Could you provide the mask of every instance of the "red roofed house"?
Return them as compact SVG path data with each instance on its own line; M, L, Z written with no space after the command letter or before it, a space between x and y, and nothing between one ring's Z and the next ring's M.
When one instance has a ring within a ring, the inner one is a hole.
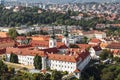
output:
M88 44L95 45L100 45L101 42L102 41L96 38L92 38L89 42Z
M28 41L26 37L22 36L18 36L17 35L16 40L18 44L18 45L27 44Z
M98 59L99 58L99 54L100 54L102 50L100 46L94 46L90 48L89 51L91 55L92 59L96 59L97 58Z
M116 57L114 56L120 57L120 42L113 42L109 44L108 43L107 49L108 49L112 52L114 57Z
M83 35L90 39L92 38L103 39L101 38L106 38L106 34L107 33L103 32L92 30L93 31L83 32Z
M13 47L15 45L15 41L11 39L6 37L7 38L0 38L0 48Z

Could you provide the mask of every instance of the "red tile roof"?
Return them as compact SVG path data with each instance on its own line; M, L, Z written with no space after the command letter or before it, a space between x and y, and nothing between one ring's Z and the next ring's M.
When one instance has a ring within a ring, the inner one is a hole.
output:
M6 50L5 48L1 48L0 50L0 54L5 54Z
M41 50L47 53L57 53L58 51L58 49L56 48L50 48L46 49L43 49Z
M69 48L62 42L57 42L57 48L62 49L64 49Z
M0 37L9 37L8 33L6 32L0 32Z
M115 42L113 42L107 46L107 48L114 49L120 49L120 41L119 43Z
M67 51L69 52L62 54L48 54L48 59L55 60L63 61L70 62L76 62L80 60L84 60L89 54L89 52L85 51L78 51L78 49L74 49L71 51L69 51L70 49Z
M96 38L93 38L88 42L91 43L89 42L94 43L100 43L101 41L100 40Z
M0 38L0 48L13 47L15 45L15 41L7 37L5 38Z
M22 36L18 36L17 35L16 40L26 40L26 37Z
M95 46L92 48L96 51L98 51L102 50L100 46Z
M73 72L79 73L80 71L81 70L77 69Z
M40 71L41 72L44 74L48 71L45 69Z
M89 44L77 44L80 49L86 49L91 47L91 45Z
M49 47L49 41L43 41L33 40L30 42L31 46L35 47L35 46L48 47Z
M77 62L76 58L73 56L66 55L58 54L48 54L48 59L52 60L56 60L69 62Z
M36 50L33 48L6 48L6 53L10 54L13 53L17 54L18 55L26 55L24 56L28 55L35 56L37 54L40 56L46 56L45 52L40 50Z

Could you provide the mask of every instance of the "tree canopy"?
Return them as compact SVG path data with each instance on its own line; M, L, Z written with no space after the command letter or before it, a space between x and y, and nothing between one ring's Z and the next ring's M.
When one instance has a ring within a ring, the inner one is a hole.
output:
M35 69L42 69L42 61L41 56L36 55L34 58L34 65Z
M102 51L100 55L100 59L103 60L107 59L108 58L112 58L113 57L110 51L106 49Z
M12 53L11 52L10 58L10 62L14 63L18 63L18 56L16 54Z
M15 28L11 28L11 30L10 28L8 33L11 38L14 39L18 36L18 34Z

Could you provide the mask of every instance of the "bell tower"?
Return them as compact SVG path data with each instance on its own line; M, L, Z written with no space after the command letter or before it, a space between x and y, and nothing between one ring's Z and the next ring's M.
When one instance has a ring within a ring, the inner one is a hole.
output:
M57 47L57 42L55 36L54 27L52 27L52 33L49 40L49 48L52 48Z
M63 32L63 36L64 36L62 40L63 43L65 43L65 45L69 47L69 43L68 32L67 26L65 26L65 30Z

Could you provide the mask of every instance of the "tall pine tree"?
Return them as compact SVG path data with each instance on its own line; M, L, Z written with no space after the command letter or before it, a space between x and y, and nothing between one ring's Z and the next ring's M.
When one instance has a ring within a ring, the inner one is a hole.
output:
M40 56L36 55L34 58L34 65L35 69L42 69L42 60Z
M18 56L16 54L12 53L11 52L10 58L10 62L14 63L18 63Z

